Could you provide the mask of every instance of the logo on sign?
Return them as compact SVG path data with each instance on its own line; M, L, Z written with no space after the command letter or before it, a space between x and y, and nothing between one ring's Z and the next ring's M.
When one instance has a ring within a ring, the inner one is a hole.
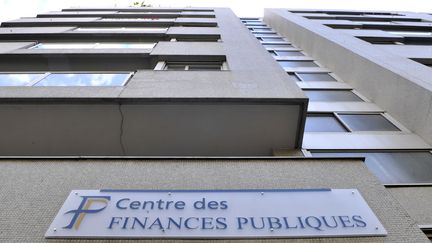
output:
M73 229L78 230L86 214L94 214L100 212L106 208L111 198L110 196L81 196L82 200L80 204L77 209L68 211L64 214L73 214L73 216L69 224L68 225L63 227L63 228L68 229ZM93 205L99 206L98 208L92 208L92 204ZM100 206L101 204L102 206L101 208Z

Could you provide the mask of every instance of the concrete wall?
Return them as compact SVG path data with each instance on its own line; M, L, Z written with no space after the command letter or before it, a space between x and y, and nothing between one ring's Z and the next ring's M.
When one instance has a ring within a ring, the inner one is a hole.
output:
M72 189L101 189L105 188L122 189L229 189L314 188L357 188L387 230L388 236L378 237L336 238L291 240L294 242L429 242L395 198L370 174L361 160L318 160L300 159L218 160L123 160L18 160L0 160L0 196L2 200L0 228L0 240L7 242L51 242L44 239L44 234L57 212ZM286 242L282 240L266 240L263 242ZM76 242L73 240L65 242Z
M291 42L334 72L343 80L351 85L363 95L386 111L410 130L420 136L428 143L432 143L432 110L432 83L430 79L432 75L432 69L417 63L402 56L388 52L356 38L349 34L322 25L318 22L312 21L282 9L266 9L264 19L267 23L282 35L288 37Z

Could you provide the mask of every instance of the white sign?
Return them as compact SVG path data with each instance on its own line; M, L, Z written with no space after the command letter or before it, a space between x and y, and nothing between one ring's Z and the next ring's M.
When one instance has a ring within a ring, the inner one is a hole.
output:
M74 190L70 194L46 233L45 238L198 238L202 239L213 238L278 238L323 237L374 236L385 236L387 232L359 193L356 189L304 189L296 190L283 189L279 190L176 190L172 191L158 190Z

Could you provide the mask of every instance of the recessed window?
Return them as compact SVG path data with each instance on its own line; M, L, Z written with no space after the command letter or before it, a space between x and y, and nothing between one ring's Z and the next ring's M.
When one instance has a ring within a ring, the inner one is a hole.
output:
M401 131L390 122L383 116L380 114L338 114L341 120L348 126L350 130L355 131Z
M293 68L300 67L320 67L317 64L312 61L278 61L279 64L283 67Z
M432 32L430 31L386 31L391 34L406 36L404 35L413 36L423 36L432 37Z
M78 28L73 31L86 32L137 32L156 33L162 33L166 32L167 28L154 28L132 27L121 27L117 28Z
M373 131L389 131L387 132L401 131L389 121L381 114L354 114L332 113L327 113L323 114L308 114L306 121L306 125L305 132L350 132Z
M296 74L302 82L303 81L335 81L337 80L327 73L296 73Z
M171 21L175 21L175 19L173 18L104 18L97 21L105 21L110 22L108 21L119 22L124 22L122 21L129 22L143 21L146 22L162 22Z
M40 74L34 73L27 74L17 73L0 73L0 86L29 86L35 82L36 81L40 79L44 76L44 73L38 73Z
M296 81L301 81L298 76L294 73L288 72L288 74L290 77L292 79Z
M76 73L52 73L40 81L35 84L35 86L123 86L127 81L130 77L130 73Z
M346 128L339 122L333 114L308 114L307 116L305 128L305 132L347 132Z
M263 44L261 45L267 48L290 48L294 47L290 44L271 44L265 43L267 44Z
M428 150L423 152L385 152L353 153L328 152L324 153L320 152L312 152L312 155L318 157L366 157L365 163L369 170L384 184L402 184L425 183L432 183L432 155Z
M39 43L39 44L33 47L33 48L38 49L152 49L155 45L155 43Z
M270 52L276 56L304 56L304 54L299 51L272 51Z
M275 42L275 41L279 42L284 41L282 37L258 37L256 38L262 41L269 42Z
M340 102L359 102L364 101L361 99L356 95L352 92L347 90L304 90L304 91L306 95L310 100L311 101L319 101Z
M164 70L185 71L217 71L224 70L224 66L223 62L166 62L162 69Z
M22 73L0 73L0 86L123 86L127 82L131 75L128 71L127 73L30 73L26 74Z

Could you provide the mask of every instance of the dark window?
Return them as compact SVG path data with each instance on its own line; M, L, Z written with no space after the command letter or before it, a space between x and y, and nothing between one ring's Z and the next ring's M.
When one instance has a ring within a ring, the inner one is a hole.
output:
M347 131L341 123L335 118L333 114L309 114L306 119L305 132L347 132Z
M380 114L338 114L341 120L353 131L401 131L390 122L383 116Z
M288 73L288 74L290 77L291 78L296 81L301 81L297 76L295 73Z
M281 66L284 67L318 67L318 65L312 61L278 61Z
M362 101L359 97L352 92L347 90L304 90L304 91L306 95L310 100L311 101L334 101L338 102L349 101Z
M365 163L369 170L384 184L400 184L423 183L432 183L432 154L429 152L388 152L354 153L330 153L312 152L312 155L318 157L366 157Z
M327 73L297 73L297 74L302 81L336 81L332 76Z
M264 47L269 48L292 48L293 46L289 44L263 44Z
M164 70L173 70L192 71L211 71L222 70L222 62L167 62L164 68Z
M304 56L304 54L299 51L274 51L277 56Z

